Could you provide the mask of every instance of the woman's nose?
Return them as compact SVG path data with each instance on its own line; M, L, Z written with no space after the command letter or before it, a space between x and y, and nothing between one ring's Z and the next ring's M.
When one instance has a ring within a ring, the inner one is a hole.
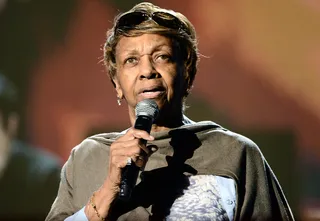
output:
M140 79L147 78L147 79L156 78L160 75L159 74L156 70L154 64L152 60L149 56L144 56L140 61Z

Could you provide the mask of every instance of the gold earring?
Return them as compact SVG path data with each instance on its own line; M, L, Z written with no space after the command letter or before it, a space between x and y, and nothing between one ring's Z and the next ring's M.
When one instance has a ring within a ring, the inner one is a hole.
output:
M117 102L120 107L121 105L121 98L117 97Z

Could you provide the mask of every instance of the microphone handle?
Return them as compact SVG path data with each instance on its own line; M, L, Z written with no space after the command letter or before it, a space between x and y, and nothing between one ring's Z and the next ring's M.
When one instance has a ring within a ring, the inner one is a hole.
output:
M127 164L122 170L121 175L120 190L118 198L123 201L127 201L130 199L132 192L137 180L140 168L132 161L132 163L131 164ZM139 116L136 120L134 127L134 128L146 131L146 132L150 133L151 128L153 121L152 117L146 116ZM142 145L146 145L147 141L141 138L140 142L142 142Z

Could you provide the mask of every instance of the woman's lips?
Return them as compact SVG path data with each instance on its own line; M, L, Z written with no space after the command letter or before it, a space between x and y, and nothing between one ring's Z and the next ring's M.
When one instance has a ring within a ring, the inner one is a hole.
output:
M154 99L160 96L165 92L163 91L146 91L141 93L140 92L139 97L141 97L145 99Z
M139 95L138 93L139 100L150 99L154 99L158 98L164 94L165 92L165 88L161 85L150 85L150 86L142 88L140 90Z

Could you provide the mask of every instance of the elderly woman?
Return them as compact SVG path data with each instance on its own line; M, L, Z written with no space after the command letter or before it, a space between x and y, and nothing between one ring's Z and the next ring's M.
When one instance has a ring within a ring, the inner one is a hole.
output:
M128 106L129 117L133 127L122 132L100 134L86 139L73 150L69 159L63 167L58 195L46 220L50 221L63 220L88 220L92 221L109 220L293 220L293 216L275 176L257 146L249 139L225 129L211 121L193 122L183 114L184 102L192 87L196 72L198 59L196 35L193 26L185 16L176 12L160 8L150 3L141 3L116 18L113 28L109 31L105 47L105 63L116 92L119 106L123 99ZM154 100L160 112L152 124L151 131L138 129L134 126L137 117L135 110L138 103L145 100ZM130 197L123 201L119 195L123 171L132 160L141 170Z

